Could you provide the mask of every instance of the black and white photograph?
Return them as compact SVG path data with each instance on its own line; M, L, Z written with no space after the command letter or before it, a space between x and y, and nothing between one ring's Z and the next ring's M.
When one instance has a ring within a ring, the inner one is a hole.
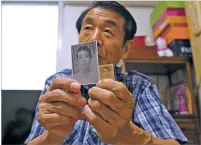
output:
M103 79L107 79L105 78L109 79L113 79L114 81L114 65L112 64L109 64L105 65L100 65L99 67L100 73L100 77L101 81Z
M71 46L72 62L73 79L74 79L83 85L90 84L96 84L99 80L99 69L98 58L98 54L97 41L91 41L86 43L82 43L75 45Z

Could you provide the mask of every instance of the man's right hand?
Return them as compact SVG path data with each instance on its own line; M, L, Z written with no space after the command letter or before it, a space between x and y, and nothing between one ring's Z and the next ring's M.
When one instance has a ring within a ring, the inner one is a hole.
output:
M76 121L82 119L83 119L83 117L81 113L81 108L86 105L87 102L85 98L81 96L80 88L80 84L75 81L71 79L65 78L56 78L53 83L48 89L45 94L40 97L38 111L39 111L38 116L38 121L48 132L52 136L53 136L64 139L65 137L69 136Z

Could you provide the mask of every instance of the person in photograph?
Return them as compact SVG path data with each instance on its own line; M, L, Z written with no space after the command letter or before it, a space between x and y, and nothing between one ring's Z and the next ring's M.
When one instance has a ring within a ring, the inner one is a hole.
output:
M121 73L121 68L117 65L121 59L126 59L132 47L133 39L137 30L136 21L127 9L122 5L114 1L100 1L95 2L80 15L76 23L79 39L79 43L83 43L95 40L97 40L99 65L103 65L114 64L115 80L109 79L99 80L95 85L82 85L72 78L72 70L68 68L49 77L45 83L45 88L42 92L36 110L35 117L31 131L25 143L29 145L44 144L72 144L77 145L81 144L90 145L116 144L121 145L147 144L158 145L177 145L186 143L187 139L173 119L164 105L161 101L157 87L149 77L134 70L130 70L126 73ZM89 96L88 101L83 97Z
M104 72L102 72L103 78L114 79L112 75L112 71L111 73L110 68L106 66L105 68L104 66L102 71Z
M78 67L78 73L73 74L73 78L77 80L79 82L83 84L85 84L96 83L98 80L98 76L97 72L95 72L94 73L93 68L96 68L92 66L92 54L90 48L86 46L81 46L81 48L80 46L76 52L76 57L75 55L76 61L78 63L74 63L78 65L73 67Z

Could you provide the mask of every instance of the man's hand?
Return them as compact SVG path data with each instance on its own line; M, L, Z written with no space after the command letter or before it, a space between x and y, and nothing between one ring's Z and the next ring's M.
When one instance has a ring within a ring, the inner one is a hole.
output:
M132 117L132 112L134 108L135 104L134 98L127 88L123 83L119 82L109 79L99 81L96 85L96 87L91 88L89 92L90 99L88 101L88 105L85 106L84 113L89 122L94 126L97 132L100 139L105 143L115 143L117 138L123 135L121 132L125 130L130 124L130 121Z
M45 94L40 97L38 111L38 122L44 127L45 127L51 136L55 136L59 138L63 139L68 136L71 132L75 122L80 119L83 119L83 115L81 115L81 107L85 105L87 103L84 97L81 96L80 87L80 85L73 80L72 79L62 78L56 78L53 83L50 87Z

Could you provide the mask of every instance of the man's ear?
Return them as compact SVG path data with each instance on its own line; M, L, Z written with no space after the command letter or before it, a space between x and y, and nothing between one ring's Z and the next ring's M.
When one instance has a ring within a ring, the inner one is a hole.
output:
M129 53L132 48L133 40L131 39L132 40L127 40L125 44L123 49L122 50L122 57L120 58L125 59L128 57Z

